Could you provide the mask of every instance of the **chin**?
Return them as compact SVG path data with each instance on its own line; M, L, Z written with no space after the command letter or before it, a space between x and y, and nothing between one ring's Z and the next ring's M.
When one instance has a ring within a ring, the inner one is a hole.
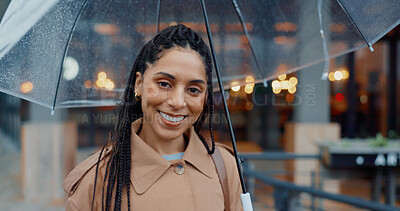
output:
M165 129L159 130L159 134L158 135L164 139L168 140L175 139L181 136L188 128L187 128L184 130L180 128L181 129Z

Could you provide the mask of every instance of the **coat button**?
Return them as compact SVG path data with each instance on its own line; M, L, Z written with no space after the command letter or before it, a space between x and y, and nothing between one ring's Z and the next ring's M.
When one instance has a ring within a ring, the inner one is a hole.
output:
M175 173L179 175L183 174L184 172L184 167L181 165L177 165L175 169Z

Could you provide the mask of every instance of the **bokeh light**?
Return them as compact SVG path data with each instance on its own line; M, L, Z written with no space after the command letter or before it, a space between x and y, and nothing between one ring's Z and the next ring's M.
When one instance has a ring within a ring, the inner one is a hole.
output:
M247 84L248 83L254 83L254 77L249 75L250 76L247 76L245 80Z
M239 91L240 89L240 87L239 82L235 81L231 83L231 90L235 92Z
M331 81L335 81L334 72L330 72L328 76L329 80Z
M288 88L288 92L291 94L294 94L297 90L296 86L291 86Z
M344 95L341 93L337 93L335 96L335 100L339 102L344 100Z
M343 79L343 73L340 71L335 71L334 76L335 80L339 80L338 81Z
M84 87L88 89L92 87L93 85L93 84L90 80L86 80L84 83Z
M274 94L279 94L281 92L281 88L276 88L278 89L273 89Z
M252 110L254 107L253 103L251 102L246 102L245 107L247 110Z
M105 88L109 90L112 90L114 88L114 84L110 79L106 79L105 82Z
M286 102L290 103L294 102L295 97L294 96L296 95L292 94L287 94L285 98L286 100Z
M279 75L278 78L280 80L285 80L287 75L285 74L281 74L283 75Z
M366 95L361 95L360 97L360 101L363 105L364 104L368 103L368 96Z
M98 79L103 80L105 80L107 76L108 75L104 72L103 71L99 72L97 76L98 76Z
M25 82L21 84L20 87L20 91L25 94L31 92L33 89L33 84L30 82Z
M253 91L253 86L249 84L247 84L244 89L244 90L246 94L251 94Z
M272 85L273 89L277 89L280 88L280 82L278 80L274 80L272 83Z
M291 77L289 80L289 82L290 84L295 86L296 84L297 86L298 80L296 77Z

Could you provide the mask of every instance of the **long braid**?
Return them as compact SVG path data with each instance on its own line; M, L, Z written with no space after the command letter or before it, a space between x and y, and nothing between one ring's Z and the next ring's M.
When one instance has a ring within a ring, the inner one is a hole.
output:
M143 116L140 101L136 101L134 96L135 94L134 86L136 79L136 73L139 72L143 75L149 64L154 64L162 55L167 50L176 47L187 48L199 53L203 60L206 71L207 79L207 93L208 91L207 101L202 113L194 125L195 131L198 132L207 116L210 115L209 120L209 126L212 143L211 151L201 135L199 135L209 154L213 153L215 148L214 137L212 131L212 123L214 110L212 88L212 73L211 56L209 49L200 36L190 29L181 24L165 29L144 45L137 57L134 64L127 83L122 102L119 108L118 119L111 137L109 141L112 145L110 156L106 167L102 190L102 209L107 211L111 209L110 206L113 199L114 203L114 210L121 210L122 194L126 187L127 196L128 210L130 210L130 187L131 165L131 123L137 119ZM113 194L115 185L115 194ZM98 176L96 170L96 178Z
M127 144L127 157L125 161L125 166L126 172L125 183L127 191L127 195L128 211L130 210L130 182L131 164L131 150L130 152L131 147L131 143L130 140Z
M104 189L105 191L104 186L105 188L104 184L106 183L106 178L107 180L109 173L108 175L109 170L109 166L112 159L108 159L110 160L107 162L106 170L103 182L102 195L102 210L104 210ZM97 175L96 176L97 178Z
M93 210L94 201L95 197L96 189L97 181L97 177L99 165L101 158L101 156L103 152L106 147L106 145L104 145L101 150L100 152L96 166L96 172L95 170L96 174L95 172L96 175L94 184L93 193L92 204L91 202L92 206L91 204L91 210Z
M116 170L118 167L118 162L119 156L118 149L116 149L116 155L111 158L112 160L111 162L109 175L107 187L106 204L106 211L107 211L110 209L112 194L112 192L114 188L116 177Z
M117 173L118 171L117 177L118 175L116 190L115 201L114 206L114 210L120 210L121 208L121 204L122 186L121 186L123 181L121 181L123 176L124 165L121 165L121 163L119 163ZM122 141L120 149L121 151L120 156L120 160L124 160L124 147L125 143L123 142Z
M213 121L214 111L214 107L213 96L211 96L210 105L209 122L209 128L212 144L212 148L211 153L208 154L213 154L215 150L215 143L213 129Z

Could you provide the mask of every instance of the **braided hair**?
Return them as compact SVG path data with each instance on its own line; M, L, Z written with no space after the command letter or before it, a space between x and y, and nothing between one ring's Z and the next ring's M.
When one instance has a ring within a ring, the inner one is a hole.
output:
M113 210L121 210L122 191L126 188L127 196L128 210L130 210L130 191L131 157L131 123L143 116L143 112L141 108L141 100L136 100L134 94L134 86L136 79L136 73L139 72L143 75L147 68L147 64L154 64L162 55L164 51L175 47L188 48L196 52L202 57L206 71L207 81L207 100L200 116L194 124L194 129L207 150L208 154L213 154L215 149L215 144L213 132L213 116L214 110L212 80L212 62L210 52L208 47L199 35L189 28L183 25L179 24L165 29L144 45L136 59L130 74L121 104L118 110L118 119L114 129L110 134L109 143L106 144L112 145L110 154L110 158L107 162L102 191L102 210L110 210L112 198L114 196L114 206ZM208 115L209 119L209 128L211 139L211 150L205 139L198 133ZM96 172L93 197L92 202L92 210L94 203L98 171L100 160L105 147L102 148L96 167Z

